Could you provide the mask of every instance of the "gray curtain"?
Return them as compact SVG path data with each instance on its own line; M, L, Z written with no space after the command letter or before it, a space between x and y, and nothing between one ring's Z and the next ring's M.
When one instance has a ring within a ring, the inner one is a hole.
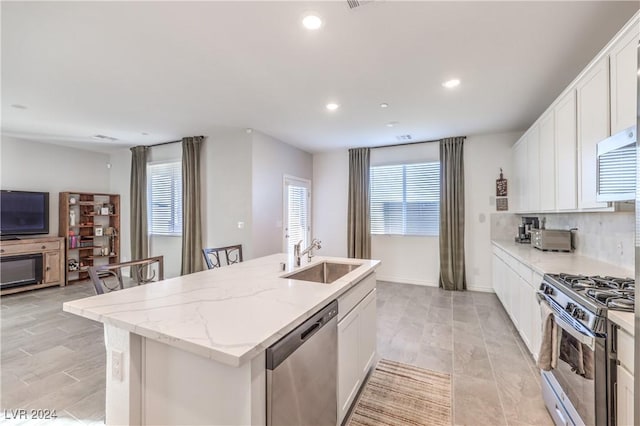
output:
M195 137L185 137L182 141L182 211L183 216L182 233L182 253L181 276L203 270L202 247L201 201L200 154L204 137L199 136Z
M440 238L440 271L439 286L447 290L466 290L464 239L464 217L465 213L464 204L464 186L463 137L444 139L440 141Z
M370 259L371 255L370 212L370 196L369 192L370 178L370 148L349 149L349 175L348 208L348 257L355 258Z
M130 190L131 254L131 260L138 260L147 258L149 254L148 238L147 197L147 161L148 147L144 146L137 146L130 149L132 153L131 164Z

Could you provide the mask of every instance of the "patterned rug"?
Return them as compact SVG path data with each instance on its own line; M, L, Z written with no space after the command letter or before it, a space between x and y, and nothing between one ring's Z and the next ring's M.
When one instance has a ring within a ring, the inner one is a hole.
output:
M416 425L452 425L451 379L450 374L437 372L393 361L382 359L376 366L359 397L347 423L348 426L377 426L386 425L393 426Z

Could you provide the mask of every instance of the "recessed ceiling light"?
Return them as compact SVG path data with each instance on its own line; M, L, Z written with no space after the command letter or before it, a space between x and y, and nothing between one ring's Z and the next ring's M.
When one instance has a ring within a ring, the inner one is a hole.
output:
M251 128L246 128L245 131L247 134L251 134L253 131L253 129Z
M454 88L460 85L460 80L458 79L452 79L442 83L442 86L449 89Z
M13 104L10 106L16 109L26 110L27 108L28 107L20 104Z
M331 111L333 111L339 108L339 105L336 103L328 103L326 106L327 109Z
M389 104L387 103L381 103L380 106L382 108L388 108L389 106Z
M303 26L306 28L310 30L315 30L319 29L322 25L322 21L321 18L314 13L309 13L304 16L304 17L302 21Z
M389 127L393 127L398 124L400 124L396 121L394 121L387 123L386 126Z

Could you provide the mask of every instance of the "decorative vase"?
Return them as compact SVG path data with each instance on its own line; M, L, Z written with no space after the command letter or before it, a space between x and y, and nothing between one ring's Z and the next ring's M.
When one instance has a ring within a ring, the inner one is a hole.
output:
M70 224L70 226L75 226L75 222L76 216L75 211L71 210L69 214Z

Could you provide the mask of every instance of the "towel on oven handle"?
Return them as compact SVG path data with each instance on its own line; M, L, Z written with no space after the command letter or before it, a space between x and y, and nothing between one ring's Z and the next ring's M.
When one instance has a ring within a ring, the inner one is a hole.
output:
M541 345L538 358L537 366L544 371L549 371L557 367L557 365L559 350L560 334L561 330L556 324L554 318L554 312L546 301L542 300L540 302L540 311L543 327L542 332Z

